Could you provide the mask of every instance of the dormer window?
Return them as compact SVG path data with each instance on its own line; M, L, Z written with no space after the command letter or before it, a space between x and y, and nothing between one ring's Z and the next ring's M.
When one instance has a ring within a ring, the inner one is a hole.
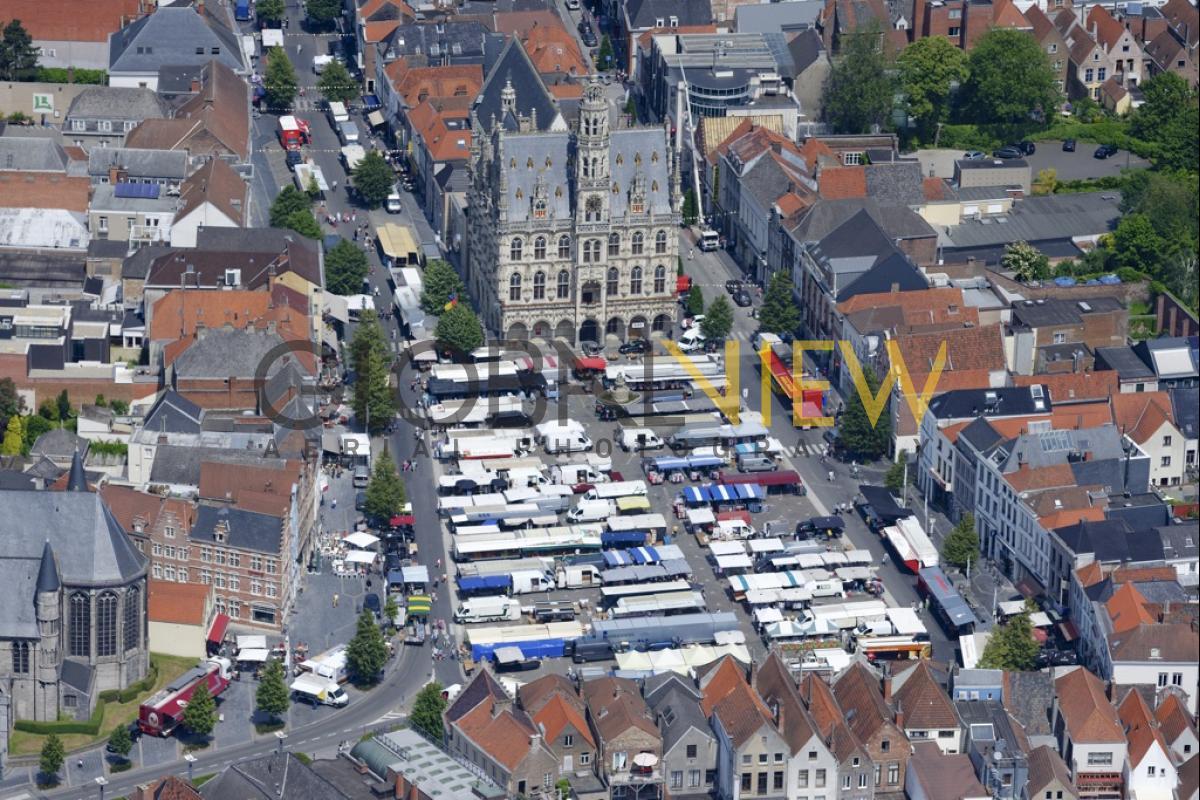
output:
M538 199L534 201L533 215L535 219L544 219L547 215L547 202L543 199Z

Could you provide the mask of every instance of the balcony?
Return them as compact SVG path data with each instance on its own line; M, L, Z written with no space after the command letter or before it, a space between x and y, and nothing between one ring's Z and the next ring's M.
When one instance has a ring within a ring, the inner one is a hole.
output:
M606 777L610 786L645 786L663 783L663 776L661 770L657 768L642 768L636 766L626 770L609 770Z

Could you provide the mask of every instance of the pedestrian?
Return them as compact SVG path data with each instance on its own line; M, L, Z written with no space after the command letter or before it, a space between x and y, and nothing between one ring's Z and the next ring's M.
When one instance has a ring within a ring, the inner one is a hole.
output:
M332 598L332 607L337 609L339 600L339 596L336 592Z
M339 183L335 180L332 184L332 188L335 192Z
M333 498L331 502L331 505L332 509L336 509L337 505L337 498Z
M829 482L833 482L834 480L834 473L831 469L828 473L828 478Z

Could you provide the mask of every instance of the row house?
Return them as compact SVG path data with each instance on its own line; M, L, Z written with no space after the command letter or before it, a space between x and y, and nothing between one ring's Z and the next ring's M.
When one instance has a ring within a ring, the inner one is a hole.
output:
M1019 30L1030 30L1030 24L1022 13L1011 0L997 0L985 2L971 2L967 0L916 0L913 11L912 41L937 35L944 37L963 50L971 50L983 33L992 28L1011 28Z
M1170 693L1160 701L1154 711L1155 718L1167 744L1177 761L1182 762L1190 759L1200 750L1200 741L1194 716L1188 712L1185 701L1178 694Z
M1054 23L1066 46L1069 65L1066 89L1068 96L1072 98L1088 97L1099 102L1101 95L1101 87L1114 71L1113 65L1104 49L1080 22L1076 10L1064 9L1054 16Z
M1098 800L1119 800L1125 796L1124 774L1126 767L1128 749L1125 734L1116 711L1106 694L1104 685L1094 674L1082 667L1077 667L1056 678L1053 724L1059 750L1062 754L1080 798L1094 798Z
M1124 345L1097 349L1096 355L1096 369L1116 371L1118 378L1120 391L1124 393L1174 389L1179 388L1194 388L1200 385L1200 364L1197 359L1196 350L1191 344L1188 337L1164 337L1146 340L1133 345Z
M1115 18L1111 12L1102 4L1094 4L1089 7L1086 18L1086 26L1107 56L1112 66L1111 78L1115 80L1124 88L1128 89L1140 84L1144 76L1143 66L1144 56L1142 46L1134 32Z
M392 35L400 25L413 21L416 15L412 8L402 0L364 0L354 4L354 27L357 46L355 50L358 70L363 77L363 92L374 95L376 88L378 45Z
M818 778L823 774L830 786L839 786L838 776L839 760L832 750L832 744L821 732L813 715L802 701L800 691L788 667L776 652L771 652L752 675L754 689L770 709L776 725L790 748L788 775L788 797L797 800L814 800L827 796L825 786L818 786ZM850 791L858 791L857 787L851 787Z
M933 742L919 742L914 745L906 776L905 794L908 800L988 800L993 797L992 793L977 780L973 767L968 757L964 755L943 753Z
M839 706L845 713L850 728L866 750L874 767L875 798L901 797L906 783L906 772L911 752L910 742L903 729L903 716L895 713L889 706L877 676L863 662L855 662L833 683L833 691ZM840 775L843 789L852 775L848 773ZM860 773L857 777L861 789L868 785Z
M949 676L924 659L914 664L898 667L885 682L885 691L891 691L891 705L895 711L895 720L910 742L932 741L945 755L962 753L963 726L947 691Z
M1117 393L1110 398L1114 419L1123 432L1146 453L1150 461L1150 485L1155 486L1178 486L1186 480L1187 437L1175 423L1173 406L1169 392L1158 391L1128 394Z
M1054 76L1055 85L1060 93L1067 94L1070 72L1069 48L1063 34L1048 15L1037 5L1032 5L1024 14L1030 25L1032 34L1045 54ZM1057 14L1060 9L1051 9L1050 13Z
M634 682L625 678L607 677L585 682L580 692L587 708L587 717L597 744L599 775L607 788L607 796L613 800L659 800L664 796L662 764L663 740L653 715Z
M1024 733L1018 734L1021 726L1006 710L999 700L960 700L954 704L963 724L963 751L969 759L979 782L991 789L996 800L1022 800L1031 777L1030 756ZM1031 799L1038 796L1029 793Z
M1054 297L1014 303L1004 332L1009 371L1015 375L1064 372L1079 372L1093 367L1093 354L1097 348L1124 345L1128 335L1128 308L1116 298L1100 296L1083 301L1071 301Z
M1171 797L1178 784L1178 776L1170 748L1153 713L1140 692L1136 689L1130 688L1117 706L1118 716L1125 731L1128 748L1123 780L1129 796L1136 798Z
M825 797L828 790L836 786L838 800L867 800L874 797L879 784L876 765L866 744L860 741L849 725L850 714L843 710L831 686L815 673L808 673L801 679L800 690L820 737L826 742L836 768L832 770L828 764L801 769L798 780L801 785L811 786L817 797ZM818 762L822 761L818 750Z
M560 675L551 674L519 687L517 698L522 708L537 727L545 744L558 760L558 774L569 778L574 786L579 787L582 779L592 775L596 765L596 741L586 721L586 707L571 681Z
M747 683L744 667L729 655L697 671L702 694L701 707L710 718L718 745L717 772L717 791L720 797L735 800L752 797L779 800L789 797L787 782L789 772L790 748L775 724L771 714L762 699Z
M718 748L717 739L701 707L702 695L692 681L674 672L666 672L646 678L643 690L646 701L655 718L663 737L663 769L665 786L672 800L701 800L711 797L717 786L717 768Z
M1188 0L1169 0L1158 10L1165 21L1165 30L1158 31L1153 37L1145 36L1147 64L1151 74L1167 71L1172 71L1189 81L1194 88L1200 80L1200 10Z
M1026 795L1030 800L1078 800L1079 796L1074 786L1070 772L1062 758L1055 749L1047 745L1042 745L1031 750L1028 757L1029 767Z

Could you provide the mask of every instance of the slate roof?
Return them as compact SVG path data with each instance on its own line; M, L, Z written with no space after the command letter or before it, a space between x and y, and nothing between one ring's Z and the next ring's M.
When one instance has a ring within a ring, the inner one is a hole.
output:
M822 0L791 0L787 2L764 4L738 5L735 10L734 27L738 33L758 32L765 33L800 29L804 30L789 46L795 57L795 46L798 40L806 40L805 47L812 41L817 21L825 5ZM817 53L821 52L819 34L816 37ZM809 59L804 66L814 60ZM798 62L797 67L802 70Z
M1113 661L1148 661L1156 657L1164 662L1194 662L1200 647L1200 638L1190 625L1182 623L1151 623L1139 625L1131 630L1109 634L1109 647Z
M75 659L68 658L63 660L60 670L60 680L67 685L85 692L89 692L92 686L93 668L89 665Z
M202 505L197 508L196 520L190 534L191 540L202 542L216 542L215 531L218 524L223 522L227 527L226 546L269 554L279 554L282 543L282 525L278 516L247 511L237 508Z
M975 418L983 416L1009 416L1048 413L1052 407L1042 394L1040 406L1039 398L1028 386L1022 387L1002 387L994 389L966 389L952 390L939 395L929 402L929 411L941 420Z
M546 132L560 117L556 102L546 89L536 69L519 40L514 38L507 44L496 63L489 71L472 113L474 118L485 132L490 132L496 123L510 130L515 129L515 120L507 119L502 104L502 93L506 86L511 86L515 93L515 108L518 116L533 116L536 121L536 130Z
M1153 369L1143 361L1133 349L1127 345L1097 348L1095 352L1098 370L1105 368L1116 371L1121 380L1132 380L1151 379L1155 377Z
M0 136L0 170L44 171L65 172L69 161L67 154L61 145L53 139L37 137Z
M153 90L133 87L93 86L81 92L71 103L66 115L67 120L81 119L134 120L140 121L145 119L166 117L168 113L167 106Z
M699 697L694 688L676 673L664 673L652 677L657 679L652 686L648 678L645 689L647 702L656 719L662 734L664 753L669 752L692 728L712 739L711 729L699 703Z
M868 195L881 203L891 205L914 206L924 203L923 177L920 163L914 159L866 165L865 169Z
M40 435L32 446L30 453L31 457L45 456L54 460L68 460L81 449L86 454L89 443L66 428L56 428Z
M172 367L177 377L183 379L224 378L252 378L258 375L258 370L270 353L285 341L278 334L264 331L215 329L205 332L175 359ZM278 367L272 366L272 374Z
M863 741L869 741L881 727L892 721L892 714L883 699L876 676L869 668L855 661L834 683L833 690L839 704L845 713L847 722L858 738Z
M901 291L918 291L928 288L928 284L922 272L901 252L893 250L839 291L835 299L841 302L861 293L878 293L897 289Z
M151 483L184 486L198 486L203 462L217 460L230 463L243 463L258 464L262 462L263 456L259 450L250 451L243 448L224 448L187 446L183 445L159 445L156 449L154 462L151 472Z
M170 433L199 433L201 429L202 408L173 390L165 390L145 417L143 427L148 431Z
M707 25L713 23L713 16L709 0L630 0L625 6L625 12L631 31L653 28L658 26L657 20L668 20L672 17L677 17L679 26Z
M1056 529L1056 534L1074 554L1093 554L1096 561L1103 563L1140 563L1158 561L1163 559L1162 539L1153 531L1134 531L1121 519L1107 519L1098 521L1082 521L1076 524Z
M870 198L851 198L838 200L820 200L789 229L796 241L818 241L834 230L860 210L864 210L891 239L927 238L936 236L936 232L918 215L907 207L882 204Z
M1200 387L1181 387L1169 389L1169 393L1175 424L1188 439L1195 439L1200 438Z
M1003 694L1005 707L1009 712L1022 726L1027 736L1052 736L1050 714L1055 695L1054 684L1048 672L1006 672L1006 684Z
M968 248L1004 244L1020 239L1033 244L1076 237L1104 234L1112 231L1120 217L1120 192L1106 191L1063 195L1029 197L1018 202L1009 213L965 222L946 228L946 236L954 248Z
M1065 788L1072 790L1073 786L1068 768L1055 749L1047 745L1032 749L1028 755L1028 776L1027 789L1029 797L1041 797L1043 790L1053 782L1057 781Z
M6 598L20 598L20 601L0 603L0 637L36 639L40 636L35 613L36 594L39 577L39 571L42 561L27 545L21 557L6 553L0 557L0 582L5 588ZM0 492L0 508L2 506L9 491ZM17 508L9 508L10 513L17 513ZM5 540L0 536L0 543Z
M156 74L159 68L165 65L203 65L214 57L235 71L243 70L240 43L233 33L215 20L211 15L199 13L191 6L164 6L112 35L110 39L109 74ZM203 48L202 55L195 52L197 48Z
M610 741L631 728L635 727L655 738L662 739L649 708L641 696L636 683L627 679L611 677L604 677L584 682L582 691L590 719L602 741Z
M200 794L206 800L278 800L281 796L293 800L349 800L349 796L337 786L319 775L293 753L284 751L236 762L223 770L201 787Z

